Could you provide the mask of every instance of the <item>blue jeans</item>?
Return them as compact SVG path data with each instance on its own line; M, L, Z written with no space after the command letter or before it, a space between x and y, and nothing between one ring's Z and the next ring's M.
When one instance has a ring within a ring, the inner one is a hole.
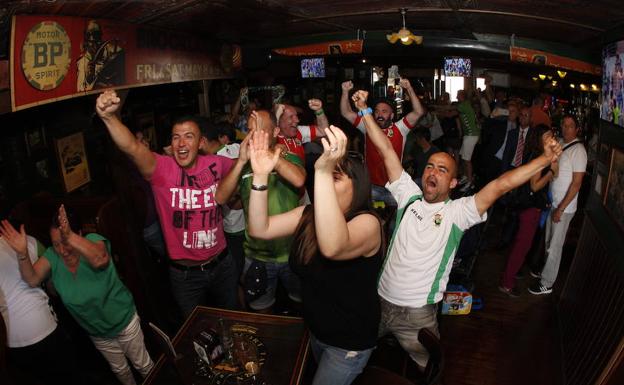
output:
M311 334L311 346L313 354L318 365L313 381L313 385L350 385L354 380L362 371L366 365L371 355L374 348L358 351L351 351L328 345L318 340L315 336Z
M266 267L267 275L267 289L266 293L248 304L251 309L258 311L267 309L275 303L275 297L279 278L288 294L289 298L293 301L298 303L302 302L301 295L301 283L299 277L291 271L290 267L288 262L281 263L273 262L264 262ZM252 262L252 258L245 256L245 263L243 275L245 274Z
M230 309L237 309L237 282L236 267L229 251L226 257L207 270L182 270L169 266L169 273L173 296L181 310L184 317L187 318L196 306L209 304L219 308Z

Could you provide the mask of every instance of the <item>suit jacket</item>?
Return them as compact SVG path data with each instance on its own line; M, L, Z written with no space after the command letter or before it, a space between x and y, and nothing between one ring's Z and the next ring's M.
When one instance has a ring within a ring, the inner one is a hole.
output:
M509 131L507 137L507 139L502 161L502 172L504 172L512 168L513 168L512 163L515 157L517 147L518 143L518 139L520 131L520 128L517 126L516 128ZM531 128L528 128L527 132L525 136L525 147L526 145L526 139L530 135ZM525 161L524 156L524 150L522 164Z

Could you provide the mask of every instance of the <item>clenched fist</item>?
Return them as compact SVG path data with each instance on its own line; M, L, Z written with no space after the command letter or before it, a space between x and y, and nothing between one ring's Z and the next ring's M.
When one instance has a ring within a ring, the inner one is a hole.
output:
M101 93L96 102L96 111L99 117L103 119L108 119L114 116L118 110L121 104L121 99L119 98L114 90L108 90Z

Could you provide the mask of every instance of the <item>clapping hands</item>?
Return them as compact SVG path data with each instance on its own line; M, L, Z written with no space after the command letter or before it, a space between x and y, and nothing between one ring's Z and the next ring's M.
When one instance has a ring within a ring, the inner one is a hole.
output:
M317 160L315 164L315 170L319 171L332 172L335 170L337 163L345 156L347 145L347 137L341 129L332 125L325 130L326 137L322 138L321 140L324 150L322 155Z
M270 142L268 133L261 130L255 130L247 135L250 136L249 143L248 147L249 155L253 172L257 175L267 175L272 171L273 171L278 162L280 157L281 149L277 148L272 151L268 148Z
M20 225L20 230L18 233L8 220L2 220L0 224L0 235L18 255L27 255L27 239L24 227L24 225Z

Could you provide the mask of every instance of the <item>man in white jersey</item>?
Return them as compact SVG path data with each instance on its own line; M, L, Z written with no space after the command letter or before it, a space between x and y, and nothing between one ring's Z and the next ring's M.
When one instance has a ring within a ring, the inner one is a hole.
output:
M450 190L457 185L455 160L446 153L440 152L432 155L429 159L422 178L422 191L403 169L399 157L371 114L367 112L367 91L358 91L352 96L356 106L362 112L368 138L374 143L382 158L389 178L386 186L398 203L396 226L389 245L387 256L378 285L378 292L381 298L382 317L379 334L393 332L402 346L419 366L424 367L429 359L426 350L418 341L418 331L422 328L428 328L438 335L436 314L437 304L442 298L456 251L464 231L486 219L486 211L499 197L529 180L531 176L549 165L561 152L561 147L555 140L551 140L544 149L544 154L529 163L506 173L491 182L474 195L456 200L449 199Z

